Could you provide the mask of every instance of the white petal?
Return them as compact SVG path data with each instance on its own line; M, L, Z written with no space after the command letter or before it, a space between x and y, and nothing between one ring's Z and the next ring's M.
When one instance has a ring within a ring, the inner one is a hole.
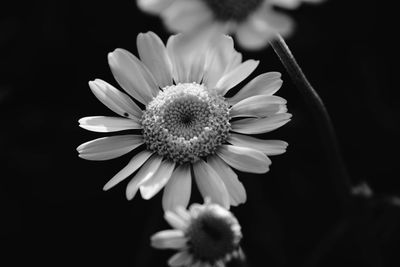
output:
M137 46L139 55L141 60L153 75L153 76L157 82L159 87L162 88L169 85L172 85L172 64L167 54L166 48L161 40L157 35L152 32L148 32L144 34L140 32L137 38Z
M229 202L229 194L225 185L219 176L217 172L207 163L200 159L193 165L195 178L200 192L204 198L206 197L210 197L212 202L219 204L224 207L228 209L230 205Z
M166 9L171 3L175 1L176 0L137 0L137 4L139 8L146 12L153 14L157 14L160 13Z
M286 100L282 98L277 96L257 95L258 96L253 96L245 99L235 104L231 109L229 113L231 117L264 117L271 116L278 113L282 110L286 110Z
M188 222L184 220L178 215L175 213L171 211L167 210L164 215L165 220L174 228L180 230L186 230L188 226Z
M288 9L294 9L300 6L301 1L305 1L303 0L270 0L271 4L273 4L280 7Z
M258 76L252 80L239 91L239 92L227 101L231 104L234 104L246 98L257 95L272 95L279 90L282 84L282 80L280 79L281 75L279 72L267 72L269 73L264 73Z
M173 65L173 78L176 83L193 82L199 83L204 79L206 64L208 61L209 50L214 47L212 41L222 34L226 29L227 25L216 23L209 23L194 31L188 33L171 36L168 40L167 45L167 51Z
M247 60L233 69L227 73L217 82L216 87L217 92L221 95L225 95L228 90L232 88L248 77L251 73L255 70L259 63L259 61L251 60Z
M162 202L164 210L175 210L175 208L179 206L186 207L189 202L190 197L191 193L191 185L192 181L190 172L190 168L188 164L184 164L177 167L173 173L170 180L166 185L164 189Z
M159 89L152 75L144 64L131 53L123 49L117 49L113 52L108 54L108 61L113 74L115 78L124 90L133 97L137 100L146 105L159 93Z
M231 123L232 131L245 134L257 134L269 132L278 128L290 121L291 115L290 113L281 113L271 117L263 118L257 119L259 118L254 118L238 120Z
M278 140L263 140L255 138L250 136L231 133L229 138L227 141L232 144L236 146L252 148L261 151L267 155L277 155L281 154L285 152L288 145L286 142Z
M264 173L268 171L271 163L269 159L265 154L258 150L253 149L244 147L240 147L229 145L223 145L217 150L216 154L224 160L228 164L232 167L240 171L254 173Z
M96 80L89 82L89 86L91 90L94 94L102 103L113 111L121 116L125 117L139 121L142 115L142 110L131 100L129 96L125 94L106 82L97 78Z
M238 66L241 62L242 58L241 54L237 52L234 48L234 44L233 39L229 36L221 34L212 39L212 46L207 56L206 67L206 73L203 82L206 84L208 88L214 88L219 79L226 73L231 70Z
M271 30L276 33L276 32L284 36L289 36L292 32L294 27L294 23L290 17L286 15L267 7L268 8L258 10L255 14L256 19L260 21L264 20L269 27L269 29L265 29L263 24L257 25L255 25L260 27L257 29L260 33L262 31L266 31L270 32Z
M192 260L192 256L186 251L181 251L172 256L168 261L168 265L172 267L177 267L188 266L191 264Z
M130 175L133 173L142 166L152 154L153 153L147 150L145 150L140 152L132 158L128 164L121 170L111 179L104 185L103 190L108 190L117 184L125 179Z
M177 207L176 205L175 212L176 214L181 217L181 219L187 223L189 223L191 219L190 213L189 212L184 206L178 205Z
M273 10L266 4L263 8L261 8L246 20L244 23L240 24L237 30L236 35L238 41L241 46L248 49L259 49L267 45L269 41L273 40L276 36L276 32L286 36L292 32L293 28L293 23L291 19L287 16L282 15L277 12Z
M184 236L183 232L179 230L165 230L154 234L151 238L151 244L154 248L163 249L180 249L185 247L186 245L187 240Z
M226 163L217 156L210 156L207 161L210 165L218 174L224 183L229 193L230 197L230 204L234 206L241 204L246 202L246 192L242 183L238 179L237 175Z
M157 171L162 161L162 157L158 156L157 154L153 154L140 169L137 173L130 181L127 186L126 191L126 196L128 200L129 200L133 199L142 183L143 183L152 177Z
M79 153L79 157L89 160L106 160L116 158L125 154L129 152L144 143L142 136L136 135L123 135L117 136L105 137L93 140L80 145L77 149Z
M98 132L113 132L132 129L140 129L142 128L141 124L135 121L135 120L116 117L94 116L90 117L84 117L79 120L80 125L79 126L87 130Z
M275 37L275 33L271 27L267 24L266 20L253 15L249 17L246 21L240 24L236 32L236 37L239 44L243 47L250 50L256 50L266 46L270 40L271 40Z
M197 29L199 26L212 20L212 14L209 8L202 1L194 0L186 0L182 1L176 1L173 3L166 9L162 13L163 21L168 30L172 32L189 32Z
M151 198L160 191L169 180L173 171L175 166L175 162L168 160L164 160L161 164L156 173L149 179L143 182L141 186L140 187L140 191L143 199L149 199Z
M197 203L194 203L190 205L189 211L190 215L192 218L196 218L199 214L205 210L205 205L201 205ZM211 202L207 200L210 200L209 197L205 198L205 199L204 203L208 203Z
M195 82L200 83L204 75L205 57L203 54L204 53L205 45L203 44L199 45L195 42L188 38L189 35L180 34L172 36L168 39L167 46L168 54L170 58L173 65L173 78L176 83L186 83Z

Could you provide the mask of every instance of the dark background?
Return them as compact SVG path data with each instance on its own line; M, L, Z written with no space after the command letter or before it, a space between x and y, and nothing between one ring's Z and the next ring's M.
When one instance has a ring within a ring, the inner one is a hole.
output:
M43 266L107 265L112 266L166 266L165 261L174 252L153 250L148 244L151 234L168 227L162 218L161 193L148 202L137 196L132 202L125 199L125 182L105 193L101 187L127 163L131 155L104 162L92 162L80 159L75 149L80 144L103 135L79 129L77 119L86 116L113 114L90 93L87 82L96 78L101 78L117 86L107 64L107 53L120 46L136 54L136 35L140 32L155 31L165 42L168 36L158 18L138 12L134 1L67 1L61 0L2 3L0 21L0 154L1 160L0 203L0 260L7 266L15 266L21 263ZM278 95L286 98L293 118L289 124L263 137L286 140L290 144L286 154L272 157L271 171L264 175L240 174L249 196L246 204L232 209L241 223L244 235L242 246L252 266L400 266L392 261L400 247L399 211L387 195L400 195L398 154L399 110L393 51L396 47L391 41L395 36L394 18L387 13L390 7L378 5L375 1L330 1L318 6L306 5L289 13L297 22L296 33L287 41L304 71L326 104L336 128L343 155L354 185L365 180L376 194L374 199L358 198L350 216L344 215L337 203L326 161L316 126L307 107L270 47L260 52L244 52L246 58L260 59L261 63L254 75L269 71L283 72L284 84Z

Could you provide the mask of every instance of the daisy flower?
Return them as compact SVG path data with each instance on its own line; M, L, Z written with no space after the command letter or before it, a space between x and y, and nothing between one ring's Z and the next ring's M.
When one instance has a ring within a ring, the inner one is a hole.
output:
M151 244L154 248L161 249L175 249L180 251L169 259L168 264L173 267L187 266L206 267L224 267L231 259L243 260L244 256L239 246L239 243L242 237L241 228L237 220L232 213L218 205L206 201L204 205L192 204L189 210L177 206L176 212L166 211L164 216L166 220L174 229L161 231L155 234L151 238Z
M104 186L104 190L108 190L137 171L126 187L126 195L129 200L133 198L139 189L143 199L150 199L165 186L162 203L165 210L171 209L179 205L186 207L190 198L193 175L202 196L210 196L211 200L227 208L231 205L237 205L246 201L246 191L232 168L245 172L264 173L268 171L271 162L268 156L284 153L288 143L277 140L263 140L247 135L269 132L287 123L292 115L287 112L285 99L272 95L281 87L282 81L279 73L273 72L262 74L252 80L231 98L223 97L227 92L248 77L258 65L258 61L250 60L242 62L242 55L234 50L232 38L222 35L211 44L187 49L184 34L170 36L166 47L156 34L149 32L137 36L137 44L140 60L126 50L118 49L108 55L109 64L114 77L126 93L99 79L89 82L90 89L101 102L121 117L98 116L86 117L79 120L80 127L95 132L123 132L119 135L103 137L84 143L77 148L80 157L89 160L107 160L119 157L136 149L138 152L123 169L119 172Z
M248 49L259 49L265 46L274 37L276 33L286 36L292 32L294 24L289 17L275 10L274 7L278 7L290 9L297 8L302 2L315 3L323 1L321 0L137 0L137 4L140 9L144 11L161 17L167 29L173 32L193 32L195 36L204 36L204 33L213 36L212 32L220 32L232 34L236 34L236 38L241 46Z

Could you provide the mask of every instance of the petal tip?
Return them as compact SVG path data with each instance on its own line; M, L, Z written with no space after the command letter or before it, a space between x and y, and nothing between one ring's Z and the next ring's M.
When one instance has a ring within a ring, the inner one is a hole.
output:
M149 189L143 186L142 185L139 189L142 197L144 200L148 200L152 198L153 196L152 192L150 191L152 190L147 190Z
M102 190L105 191L107 191L113 187L114 186L112 186L108 183L107 183L103 186Z

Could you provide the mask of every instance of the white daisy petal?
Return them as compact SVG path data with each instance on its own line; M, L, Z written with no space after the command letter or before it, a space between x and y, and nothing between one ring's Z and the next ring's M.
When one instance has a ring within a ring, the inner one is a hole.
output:
M129 96L125 94L106 82L97 78L96 80L89 82L89 86L91 90L94 94L102 103L113 111L121 116L125 117L139 121L142 115L142 110L131 100Z
M94 116L90 117L84 117L79 120L80 125L79 126L87 130L98 132L113 132L132 129L140 129L142 128L141 124L135 121L135 120L116 117Z
M190 197L191 193L191 185L192 181L190 171L190 167L188 164L184 164L177 167L173 173L170 180L169 180L164 189L162 203L164 210L175 210L175 208L179 206L186 207L189 202Z
M187 229L188 226L188 222L184 220L178 215L175 213L171 211L167 210L164 215L165 220L174 228L180 230L184 231L183 230Z
M224 35L217 35L212 42L213 49L210 49L208 56L207 54L206 69L206 73L203 81L207 86L209 88L214 88L219 79L227 72L235 68L241 63L242 59L242 55L234 49L234 44L233 40L230 36Z
M204 209L204 206L201 205L197 203L193 203L190 207L189 210L189 212L192 218L196 218ZM204 200L209 200L209 197L208 197ZM204 202L207 203L207 201Z
M289 113L280 113L282 114L277 114L271 117L263 118L252 118L239 120L231 122L232 131L245 134L257 134L269 132L278 128L289 122L292 115Z
M198 43L194 42L188 38L187 39L188 35L179 34L169 37L167 44L167 50L173 66L173 78L176 83L188 83L195 82L200 83L204 75L205 58L203 54L205 47L204 45L199 46Z
M192 261L192 257L191 254L186 251L181 251L172 256L168 261L168 265L172 267L177 267L188 266L190 265Z
M153 14L157 14L160 13L168 7L171 3L175 1L176 0L137 0L137 4L139 8L146 12Z
M184 233L180 230L165 230L159 232L155 234L151 237L151 244L154 248L163 249L181 249L185 247L186 245L187 239L185 238Z
M203 24L209 22L212 18L212 14L209 9L202 1L194 0L185 0L183 1L176 1L163 11L161 15L168 30L174 32L187 32L197 28Z
M179 216L180 216L181 219L187 223L189 223L191 219L189 211L184 206L180 205L175 207L175 213ZM190 191L189 192L190 194Z
M251 148L234 146L230 145L223 145L217 150L216 154L229 165L234 168L240 171L254 173L264 173L268 171L271 163L270 159L266 155L260 151Z
M269 8L266 9L262 10L261 10L255 14L255 18L256 16L259 21L265 20L268 25L271 28L266 30L266 31L271 32L277 32L283 36L287 36L291 34L293 30L294 26L294 23L292 19L288 16L279 12L274 11ZM260 32L264 30L261 25Z
M250 136L231 133L230 136L227 141L232 144L236 146L252 148L261 151L267 155L277 155L281 154L285 152L288 145L286 142L278 140L263 140L255 138Z
M246 192L242 183L238 179L237 175L226 163L217 156L210 156L207 161L210 165L218 174L224 183L229 193L230 197L230 205L236 206L242 203L246 203Z
M199 190L203 197L210 197L213 202L219 204L225 208L229 208L229 194L225 185L221 179L216 171L207 163L200 159L195 163L193 165L196 182L198 186Z
M280 97L276 96L260 95L255 96L249 97L233 105L230 111L230 115L233 119L233 117L264 117L271 116L285 109L286 100Z
M104 185L103 189L104 191L108 190L113 187L117 184L125 179L130 175L133 173L143 165L152 154L153 153L147 150L145 150L140 152L132 158L128 164L121 170L111 179Z
M82 144L76 149L79 153L79 157L89 160L106 160L116 158L121 156L129 152L144 143L142 136L136 135L123 135L119 136L116 136L99 138Z
M140 169L137 173L130 181L127 186L126 191L126 196L128 200L129 200L133 199L142 183L143 183L152 177L157 171L162 161L162 157L157 155L158 154L153 154Z
M108 61L113 74L115 78L124 90L133 97L137 100L144 104L148 104L158 93L159 89L152 75L144 64L132 54L126 50L119 48L108 54Z
M216 87L216 91L221 95L225 95L228 90L232 88L245 79L255 70L259 63L259 61L253 60L247 60L233 69L227 73L217 82Z
M153 75L158 84L160 88L170 85L172 85L172 65L169 58L167 53L166 48L161 40L157 35L152 32L148 32L144 34L140 32L137 38L137 46L139 55L141 60L146 66Z
M140 192L142 196L143 199L149 199L151 198L161 190L169 180L173 171L175 166L175 162L168 160L164 160L161 164L156 173L149 179L143 182L140 187Z
M255 49L259 49L267 45L272 39L276 38L276 32L286 36L292 32L293 28L293 23L291 19L287 16L285 16L271 9L270 5L264 5L264 7L258 10L243 23L239 25L236 34L237 39L240 45L250 50Z
M259 49L267 45L269 41L275 37L275 32L267 22L263 19L258 16L253 15L249 17L246 21L238 26L236 33L236 37L240 45L245 48L251 50Z
M282 84L281 75L279 72L267 72L269 73L264 73L258 76L252 80L241 89L238 93L228 100L229 103L233 105L246 98L257 95L272 95L279 90Z
M205 70L209 61L209 51L215 47L215 42L226 29L225 28L229 25L221 24L204 24L197 31L172 36L168 39L167 46L167 51L173 65L173 78L176 83L194 82L201 83L205 77ZM238 60L236 56L234 60Z
M300 6L301 1L303 1L305 0L270 0L271 4L284 8L289 9L294 9Z

